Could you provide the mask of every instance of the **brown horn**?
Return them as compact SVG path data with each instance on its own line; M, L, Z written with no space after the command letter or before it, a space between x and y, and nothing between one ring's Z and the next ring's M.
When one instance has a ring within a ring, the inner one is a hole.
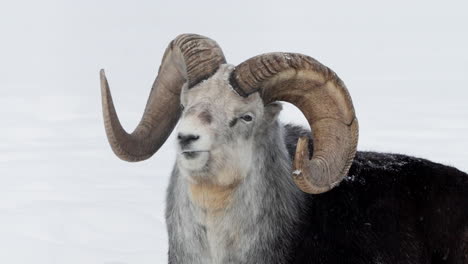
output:
M222 50L215 41L200 35L190 34L183 34L174 39L165 51L157 77L152 87L141 121L133 132L129 135L122 127L116 113L113 103L108 83L103 70L100 71L101 83L102 103L105 128L108 140L115 154L120 158L127 161L140 161L151 157L165 141L172 131L177 122L181 112L180 101L181 88L187 82L189 88L210 77L215 73L221 64L226 63Z
M251 58L237 66L230 77L230 82L233 87L240 95L245 97L254 92L259 92L265 104L276 101L285 101L293 104L300 109L307 119L313 133L313 156L309 160L308 138L299 138L293 165L293 178L295 182L302 191L315 194L326 192L338 184L347 174L356 152L358 137L358 124L351 98L344 84L333 71L312 58L301 54L289 53L268 53Z

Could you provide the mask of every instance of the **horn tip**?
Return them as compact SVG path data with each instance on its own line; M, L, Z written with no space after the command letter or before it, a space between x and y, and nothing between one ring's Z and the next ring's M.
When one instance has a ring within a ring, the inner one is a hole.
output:
M309 157L309 150L308 148L309 138L304 136L302 136L298 138L296 149L295 158L296 159L301 160L301 161L306 158L308 159Z
M101 90L103 93L103 95L109 93L111 92L107 90L109 90L108 83L105 73L104 69L101 69L100 72L101 89Z
M296 148L295 156L293 162L293 169L298 172L302 172L303 169L309 159L307 158L309 157L308 144L309 139L306 137L300 137L298 140ZM299 174L295 175L299 177Z

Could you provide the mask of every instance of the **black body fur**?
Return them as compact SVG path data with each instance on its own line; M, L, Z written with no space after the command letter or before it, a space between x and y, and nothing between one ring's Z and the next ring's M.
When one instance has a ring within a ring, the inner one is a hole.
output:
M330 191L319 195L306 195L306 209L302 212L300 220L303 224L297 228L295 246L290 253L291 263L315 263L320 264L341 263L437 263L468 264L468 175L452 167L439 164L423 159L401 155L370 152L358 152L347 177L336 187ZM298 136L310 136L310 132L298 126L285 125L285 140L289 154L293 160Z

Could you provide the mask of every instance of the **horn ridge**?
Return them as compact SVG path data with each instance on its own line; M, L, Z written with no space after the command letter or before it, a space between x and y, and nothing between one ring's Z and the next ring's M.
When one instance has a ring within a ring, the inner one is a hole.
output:
M140 161L151 157L162 145L175 127L181 113L180 102L180 95L182 87L188 81L189 88L212 76L218 69L220 65L226 62L221 49L216 42L204 36L193 34L182 34L170 42L163 56L162 62L158 70L158 74L153 84L142 118L133 132L129 134L123 129L117 115L112 99L108 83L103 70L100 72L103 115L106 133L109 142L114 153L120 158L127 161Z
M278 52L259 55L245 61L237 66L230 77L231 86L241 95L246 96L258 91L263 99L265 105L274 101L285 101L293 104L300 109L307 119L313 133L313 154L310 160L307 139L299 139L293 164L293 179L301 190L310 193L321 193L329 190L335 186L346 176L355 154L358 140L358 123L350 95L344 84L333 71L316 60L306 55L295 53L283 53Z

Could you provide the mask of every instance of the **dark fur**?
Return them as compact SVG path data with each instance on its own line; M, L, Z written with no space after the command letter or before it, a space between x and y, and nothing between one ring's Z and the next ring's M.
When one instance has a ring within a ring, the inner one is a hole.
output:
M301 226L296 228L295 248L289 252L292 263L439 263L468 264L468 175L452 167L439 164L423 159L401 155L370 152L358 152L347 177L341 184L330 191L319 195L305 195L307 208L300 216ZM297 126L285 125L285 141L292 160L295 150L295 145L299 136L310 135L308 131Z

